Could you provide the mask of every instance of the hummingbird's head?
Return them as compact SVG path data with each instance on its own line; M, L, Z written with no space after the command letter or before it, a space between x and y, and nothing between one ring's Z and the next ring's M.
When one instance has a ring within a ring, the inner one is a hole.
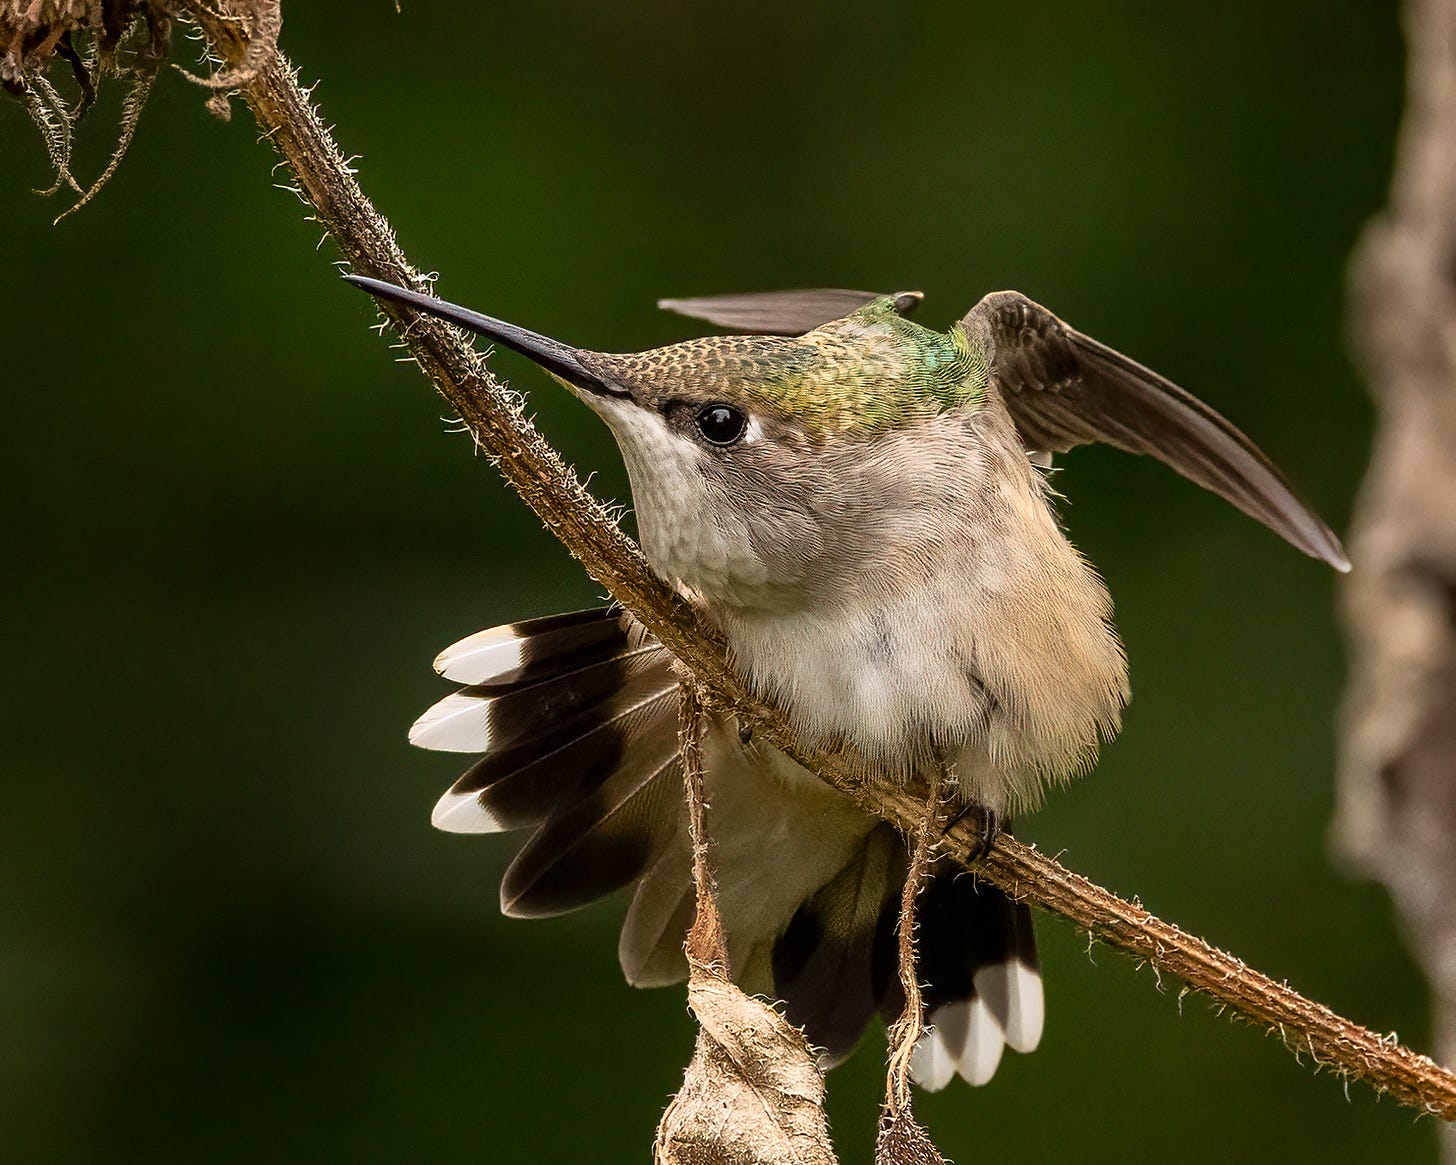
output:
M744 608L785 609L828 601L854 587L877 557L911 537L935 537L935 494L967 487L965 458L977 456L965 429L984 399L987 371L983 354L958 326L940 334L901 317L895 297L886 297L800 336L733 335L702 338L639 353L613 354L573 348L497 320L386 284L350 277L367 290L448 319L530 357L603 419L618 442L628 471L643 549L658 571L692 595ZM917 517L907 525L900 495L912 495Z

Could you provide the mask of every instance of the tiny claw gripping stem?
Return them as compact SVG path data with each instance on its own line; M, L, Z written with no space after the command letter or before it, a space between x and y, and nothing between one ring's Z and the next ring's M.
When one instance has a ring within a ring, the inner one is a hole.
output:
M968 864L974 864L983 860L990 852L1003 830L1000 814L994 808L972 801L966 803L948 820L940 834L941 838L946 837L955 827L968 818L973 818L977 826L978 842L968 855Z
M979 820L979 843L971 855L972 863L978 863L988 856L1002 830L1000 815L996 810L984 805L974 805L973 808Z

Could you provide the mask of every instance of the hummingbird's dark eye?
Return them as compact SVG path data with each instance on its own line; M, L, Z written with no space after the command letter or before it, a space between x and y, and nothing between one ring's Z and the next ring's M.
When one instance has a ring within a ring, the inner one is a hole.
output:
M727 404L710 404L701 409L696 415L696 424L703 438L713 445L728 446L738 441L744 434L747 424L747 418L743 412Z

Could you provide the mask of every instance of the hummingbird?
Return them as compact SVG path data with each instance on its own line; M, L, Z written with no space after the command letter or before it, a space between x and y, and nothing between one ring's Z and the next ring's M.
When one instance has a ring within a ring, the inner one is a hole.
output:
M1087 771L1118 730L1131 689L1106 584L1064 534L1049 473L1052 456L1093 441L1156 458L1341 572L1350 568L1339 541L1249 438L1202 401L1012 290L991 293L944 332L909 319L922 296L831 289L665 300L659 305L731 331L635 354L584 350L402 287L345 275L370 294L444 319L529 358L607 423L626 465L642 549L654 570L717 627L753 692L784 710L800 739L826 748L847 743L868 774L905 783L944 774L957 812L979 812L989 841L1057 785ZM677 728L678 678L667 650L628 614L611 606L521 621L469 635L437 656L435 671L461 686L420 716L409 737L419 747L479 755L433 810L433 825L461 834L532 830L501 880L501 907L508 916L549 917L628 889L618 957L627 981L640 987L676 984L688 974L682 943L695 913ZM894 935L909 859L904 838L724 713L710 715L702 746L731 975L745 991L777 999L830 1066L851 1053L876 1011L890 1021L903 1007ZM935 859L919 899L916 953L924 1029L911 1058L911 1076L926 1089L990 1081L1006 1048L1029 1053L1042 1037L1045 1007L1029 909L945 857Z

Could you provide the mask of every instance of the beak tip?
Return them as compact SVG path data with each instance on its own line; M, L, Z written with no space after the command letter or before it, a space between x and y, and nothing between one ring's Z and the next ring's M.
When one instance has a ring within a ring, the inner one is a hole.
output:
M394 284L349 272L340 273L340 279L344 282L376 295L386 295L408 290Z

